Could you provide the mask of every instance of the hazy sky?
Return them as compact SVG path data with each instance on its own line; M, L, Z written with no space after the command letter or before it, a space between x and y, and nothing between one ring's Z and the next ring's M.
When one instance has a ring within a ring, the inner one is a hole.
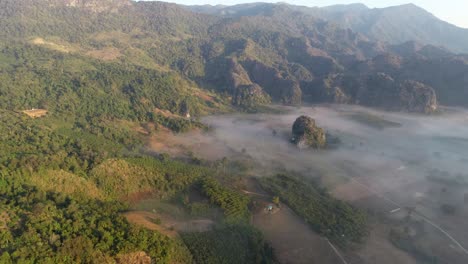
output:
M462 27L468 28L468 0L284 0L280 2L286 2L291 4L313 6L324 6L336 4L343 4L361 2L370 7L382 7L405 4L411 2L419 6L424 8L438 17L444 20ZM241 3L256 2L279 2L279 0L220 0L164 0L168 2L173 2L190 5L201 4L222 4L229 5Z

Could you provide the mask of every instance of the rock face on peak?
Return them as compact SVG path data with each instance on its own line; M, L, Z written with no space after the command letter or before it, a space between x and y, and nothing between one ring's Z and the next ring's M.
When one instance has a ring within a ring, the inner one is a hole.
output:
M278 70L272 67L270 67L258 61L249 60L245 62L246 67L249 71L251 80L263 87L268 94L270 94L273 100L288 105L300 105L302 101L302 92L300 86L298 82L292 78L284 78Z
M428 85L412 80L402 80L396 79L386 73L379 72L375 73L370 73L366 75L338 75L330 77L325 83L325 90L329 91L329 100L334 103L349 103L384 109L384 110L414 112L429 114L438 110L438 103L436 93L434 89Z
M436 94L433 88L419 82L415 81L405 81L400 84L400 93L401 107L406 110L410 112L417 112L429 114L435 112L438 108L438 106Z
M309 148L320 149L325 148L327 144L326 135L324 130L316 125L315 120L310 117L306 116L301 116L296 119L293 125L292 130L292 137L291 141L297 146L301 149Z
M232 101L233 105L238 106L249 109L254 107L260 104L267 104L271 102L269 95L265 93L263 89L257 84L252 82L247 72L243 67L243 66L233 59L229 60L229 68L228 75L227 79L230 84L233 97Z

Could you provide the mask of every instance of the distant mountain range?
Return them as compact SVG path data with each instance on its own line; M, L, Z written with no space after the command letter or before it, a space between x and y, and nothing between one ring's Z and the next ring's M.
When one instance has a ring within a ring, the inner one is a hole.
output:
M383 41L393 44L400 44L409 41L413 41L421 43L444 47L454 52L464 53L468 53L468 29L458 27L441 20L425 10L413 4L409 4L384 8L369 8L362 4L337 5L320 8L315 8L282 4L293 10L308 14L331 22L336 23L345 28L349 28L366 36L370 39L376 41ZM233 6L191 6L187 7L193 11L216 15L235 17L244 16L251 16L264 14L278 5L274 4L255 3L253 4L245 4Z
M237 107L250 110L270 102L294 105L305 103L328 102L358 104L393 110L433 112L439 103L446 105L468 106L468 57L454 52L464 50L463 42L467 35L467 31L441 21L418 7L410 5L384 9L369 9L362 5L336 6L324 8L311 8L280 4L267 4L261 3L231 6L183 6L161 2L134 2L126 0L0 0L0 47L4 55L0 55L0 79L15 80L15 71L8 68L12 62L19 63L14 54L27 52L21 63L31 74L42 68L53 69L50 61L59 64L72 58L82 62L67 64L72 86L76 84L77 72L95 71L95 67L86 66L97 62L134 71L147 71L172 75L184 80L185 84L225 95ZM16 101L16 105L33 100L44 102L49 106L65 103L56 100L56 94L60 86L52 86L45 75L53 73L42 73L41 79L33 77L36 92L27 92L31 85L0 85L0 104L13 108L9 101ZM113 91L122 92L121 98L132 96L132 102L147 102L149 98L136 97L127 86L116 84ZM110 95L104 81L94 88ZM169 106L179 104L178 99L170 97L164 100L173 100L178 103L164 102ZM451 35L446 39L442 33Z

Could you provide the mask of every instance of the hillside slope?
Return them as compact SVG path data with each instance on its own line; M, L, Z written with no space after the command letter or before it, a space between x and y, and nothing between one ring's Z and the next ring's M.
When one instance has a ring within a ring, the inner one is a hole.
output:
M432 14L417 6L412 4L391 7L371 9L365 8L356 9L352 8L335 7L323 8L322 17L329 20L335 21L344 27L348 27L355 31L363 34L374 40L379 40L388 42L392 44L400 44L409 41L414 41L426 44L445 47L455 52L468 53L468 29L460 28L437 18Z
M364 35L374 41L383 41L392 44L401 44L409 41L413 41L428 45L441 46L457 53L468 53L468 29L458 27L447 22L443 21L427 11L413 4L408 4L383 8L369 8L362 4L335 5L320 8L316 7L297 6L284 4L276 4L255 3L251 4L243 4L232 6L188 6L187 8L196 12L227 17L233 17L248 16L264 14L279 5L325 20L335 23L344 28L349 28Z
M390 46L323 19L299 7L282 4L254 4L229 7L197 7L198 11L215 10L212 15L193 12L182 6L160 2L133 2L125 0L87 1L28 0L24 1L1 0L2 10L0 24L5 30L0 33L5 53L23 46L26 54L29 49L40 47L52 51L47 55L54 60L66 60L70 57L78 57L82 60L96 60L105 65L128 68L132 71L149 71L177 76L185 86L196 86L228 95L234 105L242 109L252 111L258 106L272 102L294 105L319 102L351 103L396 110L426 112L437 107L437 96L442 104L453 105L468 105L468 101L460 98L466 93L467 81L464 71L466 64L465 58L434 47L411 45ZM380 61L380 67L355 67L380 58L386 55L413 63L399 63L399 59L391 61ZM368 79L378 79L382 72L393 82L373 83L372 97L367 95L370 90L363 88ZM165 102L170 111L178 111L173 105L179 105L181 100L175 91ZM22 90L26 86L1 85L0 91L29 94ZM356 83L340 82L341 76L351 76L356 79ZM28 60L27 55L22 62L7 54L9 59L21 64ZM218 15L228 10L235 10L236 15ZM438 65L442 61L447 65L443 68L431 67L426 65ZM45 57L40 60L31 60L34 64L49 60ZM355 92L355 84L360 84L360 93ZM366 10L361 6L354 6L353 10ZM24 99L21 107L27 107L26 101L34 99ZM81 65L83 70L88 70L89 65ZM413 101L413 96L426 99ZM199 104L212 103L199 100ZM403 87L403 83L414 83ZM57 66L47 65L51 69Z

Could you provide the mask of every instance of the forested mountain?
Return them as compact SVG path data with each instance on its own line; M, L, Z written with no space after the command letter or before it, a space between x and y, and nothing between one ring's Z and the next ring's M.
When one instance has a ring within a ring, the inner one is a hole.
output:
M461 28L441 20L425 10L413 4L408 4L384 8L369 8L363 4L336 5L318 8L319 7L310 7L281 4L293 10L311 15L337 24L344 28L349 28L364 35L374 41L383 41L393 44L401 44L408 41L414 41L428 45L441 46L458 53L468 53L468 29ZM278 5L276 4L255 3L253 4L242 4L234 6L189 6L188 8L197 12L228 17L235 17L256 15L263 14Z
M370 79L379 79L378 74L385 73L391 80L386 88L394 100L388 100L384 107L396 110L421 111L422 107L409 97L425 94L428 98L419 103L433 105L427 109L437 108L435 96L440 97L440 103L450 105L467 105L463 99L450 99L448 94L465 94L467 80L463 74L466 64L463 58L442 50L438 52L420 52L430 50L435 51L440 49L433 47L411 48L409 44L396 48L371 39L350 29L343 28L306 9L282 4L255 4L230 7L192 7L199 11L209 10L213 13L234 12L238 15L223 16L207 15L190 11L178 5L159 2L101 1L54 1L38 0L20 1L2 0L2 37L5 48L26 45L51 50L62 57L77 56L87 60L91 58L105 63L140 67L150 70L174 74L197 83L199 87L231 95L233 104L248 110L271 101L289 104L299 104L303 102L332 102L355 103L380 107L380 92L369 96L367 85L359 85L359 91L355 91L356 85L340 82L342 76L352 74L355 83L377 85ZM398 71L388 72L393 67L390 62L381 59L380 64L390 63L379 68L368 67L365 71L356 72L356 66L382 57L387 53L398 61L408 61L412 63L398 63ZM439 69L425 67L432 64L440 65L441 60L449 66ZM418 82L417 89L401 86L408 81ZM362 10L362 6L355 6L352 10ZM336 6L333 10L348 9Z
M458 27L441 20L425 10L413 4L404 5L385 8L378 8L370 9L365 7L357 8L351 8L336 6L321 9L321 17L328 20L336 22L345 27L348 27L355 31L363 34L374 40L379 40L388 42L392 44L400 44L409 41L414 41L426 44L445 47L453 52L462 53L468 53L468 29Z

